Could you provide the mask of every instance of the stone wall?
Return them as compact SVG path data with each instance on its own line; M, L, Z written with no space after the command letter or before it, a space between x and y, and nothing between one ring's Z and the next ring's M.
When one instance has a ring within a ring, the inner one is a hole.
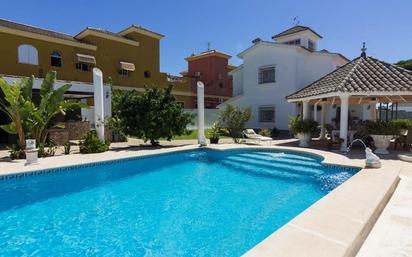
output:
M90 122L86 121L69 121L65 122L65 130L67 130L69 135L69 140L79 140L91 129Z
M62 145L68 142L69 140L69 131L66 129L50 129L49 132L49 138L53 143L58 145Z

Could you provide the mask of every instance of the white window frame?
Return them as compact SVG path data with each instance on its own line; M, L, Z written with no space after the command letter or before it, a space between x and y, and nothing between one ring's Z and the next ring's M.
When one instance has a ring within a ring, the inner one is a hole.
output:
M259 114L259 122L262 123L273 123L275 122L276 112L275 106L271 105L267 105L263 106L259 106L259 110L258 108ZM262 119L264 118L262 114L263 111L273 111L273 117L270 119Z
M130 71L125 69L120 69L119 72L119 76L121 77L125 77L125 78L129 77L130 73Z
M275 83L276 81L276 65L267 65L269 66L265 66L259 67L258 72L258 83L259 85L266 84ZM268 70L272 70L273 68L274 72L274 75L273 80L264 80L264 77L263 72Z
M301 39L296 39L292 40L289 41L283 43L285 44L290 45L295 45L300 46L301 44Z
M34 46L27 44L22 44L18 46L18 62L22 64L38 65L38 50Z

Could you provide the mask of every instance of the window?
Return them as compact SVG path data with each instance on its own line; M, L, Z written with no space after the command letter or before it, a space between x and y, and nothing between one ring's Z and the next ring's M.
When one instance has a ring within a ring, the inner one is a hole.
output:
M119 75L122 77L129 77L129 71L124 69L120 69L119 71Z
M219 84L220 89L221 88L223 88L223 83L221 81Z
M259 107L259 122L274 122L275 120L275 110L274 106L265 106L263 107Z
M275 68L273 65L272 67L268 67L260 68L259 71L259 76L258 80L259 84L270 83L274 83L275 81Z
M60 53L56 51L53 51L51 54L50 60L51 62L51 66L54 67L62 67L62 58Z
M150 78L151 76L151 75L150 71L145 71L144 74L145 79L146 78Z
M295 39L297 40L293 40L285 42L284 43L284 44L291 45L296 45L300 46L301 44L301 40L299 39Z
M91 65L86 63L84 63L78 62L80 63L76 63L76 69L82 71L90 71L91 69Z
M313 41L312 40L308 40L308 46L309 50L310 50L314 51L315 49L315 45Z
M38 52L36 48L31 45L23 44L18 47L18 62L21 63L34 65L38 65Z

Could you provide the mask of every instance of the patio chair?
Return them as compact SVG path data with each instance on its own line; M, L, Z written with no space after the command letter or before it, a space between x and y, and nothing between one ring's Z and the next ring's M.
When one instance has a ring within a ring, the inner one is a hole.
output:
M250 139L254 141L258 144L261 144L261 142L267 142L271 145L273 139L269 137L265 137L256 133L253 129L247 129L242 132L243 136L247 139Z
M406 135L402 135L398 136L392 140L391 139L391 143L394 143L394 149L396 150L398 145L402 146L401 147L401 149L407 149L411 144L412 146L412 129L409 129Z
M329 139L327 142L327 148L328 150L332 150L334 145L336 145L340 146L340 145L343 141L344 140L338 137L334 139L334 137L332 135L332 130L334 129L332 125L330 124L325 124L324 126L327 132Z
M412 147L412 129L411 127L408 131L408 132L406 136L405 142L404 143L404 147L405 149L409 147Z

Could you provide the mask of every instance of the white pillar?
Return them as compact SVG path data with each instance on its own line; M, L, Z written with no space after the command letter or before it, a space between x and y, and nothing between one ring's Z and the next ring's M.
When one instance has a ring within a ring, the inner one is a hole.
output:
M309 116L309 101L304 101L302 102L303 106L303 110L302 117L303 119L307 119L311 118Z
M313 110L313 114L314 118L313 119L314 121L318 121L317 114L317 106L319 105L315 104L314 103Z
M375 121L377 117L376 105L376 101L372 101L370 104L370 120Z
M340 133L340 138L344 140L343 141L341 147L341 151L346 151L348 142L347 143L348 130L348 126L349 98L351 96L347 95L342 95L341 97L340 95L341 106L340 125L340 130L339 135Z
M320 139L324 139L326 136L326 131L325 127L326 119L326 115L327 109L326 111L327 106L326 102L322 102L321 105L321 130Z
M96 131L97 135L101 142L105 142L104 131L104 96L103 79L103 75L101 70L97 68L93 68L93 72L94 94L94 115Z
M207 144L204 131L204 86L203 82L199 81L197 83L197 100L198 120L198 143L203 146L207 145Z

